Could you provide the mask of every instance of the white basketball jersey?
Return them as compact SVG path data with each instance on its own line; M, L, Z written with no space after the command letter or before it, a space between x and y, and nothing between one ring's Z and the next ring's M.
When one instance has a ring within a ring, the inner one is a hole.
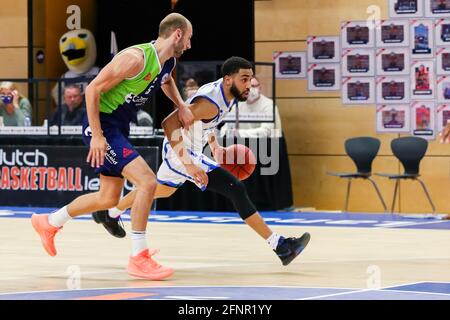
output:
M227 100L225 96L222 83L224 79L220 79L216 81L206 84L199 88L197 92L190 98L186 102L190 104L198 98L203 98L208 100L217 107L218 113L216 117L209 122L199 121L195 121L188 131L183 129L182 132L184 142L187 149L195 152L201 154L205 145L208 141L208 135L216 129L223 119L230 111L235 103L235 99L229 102ZM167 136L164 140L167 141Z

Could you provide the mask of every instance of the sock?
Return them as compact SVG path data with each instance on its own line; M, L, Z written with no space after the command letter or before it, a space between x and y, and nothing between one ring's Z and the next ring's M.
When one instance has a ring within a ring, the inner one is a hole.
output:
M53 226L58 228L61 227L67 222L72 219L67 210L67 206L66 206L49 215L49 224Z
M113 208L108 210L109 216L112 218L117 218L126 210L121 210L116 207Z
M272 248L274 251L277 248L280 237L278 234L274 233L272 233L272 235L267 239L268 243Z
M132 243L132 257L136 256L146 249L148 249L148 247L146 239L146 232L144 231L132 231L131 235Z

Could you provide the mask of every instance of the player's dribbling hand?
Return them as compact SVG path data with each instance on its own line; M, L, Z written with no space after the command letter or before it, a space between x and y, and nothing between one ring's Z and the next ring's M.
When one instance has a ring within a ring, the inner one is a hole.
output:
M208 184L208 177L205 171L193 164L188 164L190 165L185 165L186 170L189 175L194 178L195 182L200 185L206 187Z
M220 164L222 164L225 157L226 151L224 147L220 146L218 147L216 147L213 151L213 156L216 162Z
M107 146L106 138L102 135L98 135L100 136L93 136L91 140L89 153L87 157L87 162L90 163L92 167L96 167L97 168L103 165L106 152Z
M444 143L446 144L450 143L450 119L449 121L448 119L447 124L439 135L440 137L440 143Z
M191 111L187 105L183 105L179 106L178 116L180 121L185 129L188 130L190 126L193 122L194 121L194 117Z

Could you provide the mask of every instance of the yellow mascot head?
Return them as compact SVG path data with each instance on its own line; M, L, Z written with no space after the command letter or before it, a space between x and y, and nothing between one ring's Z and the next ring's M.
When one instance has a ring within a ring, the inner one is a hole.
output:
M95 39L91 31L84 29L79 29L77 30L73 30L66 33L60 38L59 45L61 55L68 69L78 74L83 74L90 70L95 64L97 52Z

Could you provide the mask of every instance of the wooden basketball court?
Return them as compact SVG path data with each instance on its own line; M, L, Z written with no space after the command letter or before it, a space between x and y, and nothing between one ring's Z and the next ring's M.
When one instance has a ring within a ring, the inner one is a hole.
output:
M70 221L56 237L58 255L54 258L47 256L27 217L33 209L23 209L22 214L17 208L3 210L4 214L0 221L0 247L1 251L0 278L0 299L47 299L49 292L57 291L60 299L73 299L73 293L88 292L79 298L99 299L110 297L109 290L120 288L113 298L152 298L169 299L174 296L160 291L166 288L186 288L183 297L232 298L245 298L226 294L226 288L241 286L249 299L258 298L254 288L287 288L299 296L266 295L266 299L366 298L347 294L372 292L368 299L408 299L417 296L417 290L408 290L406 296L402 290L377 290L420 284L439 285L440 290L419 289L420 299L450 299L450 260L449 237L450 221L423 219L390 219L389 215L364 215L358 220L357 215L329 214L325 217L319 213L274 213L266 216L274 231L287 236L298 236L307 230L312 237L308 247L291 265L284 267L266 243L244 224L239 223L236 215L230 214L220 217L197 213L159 213L149 222L149 245L160 250L156 257L157 262L173 267L176 271L173 277L164 281L145 281L129 277L125 270L131 248L130 238L117 239L110 236L103 228L88 218ZM200 293L198 288L209 288L208 295ZM126 231L130 230L129 221L125 221ZM14 296L10 293L35 294ZM402 296L389 296L402 291ZM285 220L276 220L277 215ZM151 290L143 293L139 289Z

